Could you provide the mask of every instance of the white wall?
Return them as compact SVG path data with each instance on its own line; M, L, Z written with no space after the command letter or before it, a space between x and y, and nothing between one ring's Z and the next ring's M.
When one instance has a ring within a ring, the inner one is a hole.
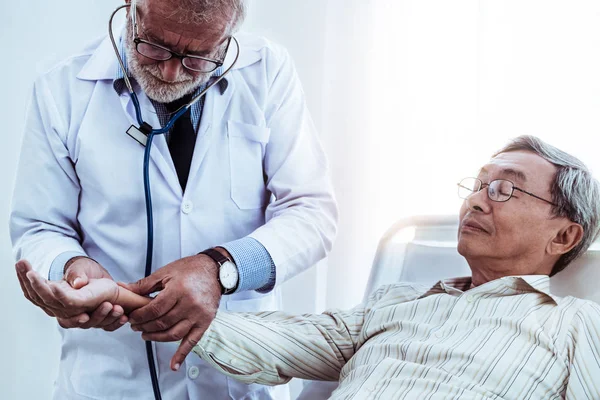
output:
M5 57L0 69L3 79L0 97L0 119L4 124L2 145L0 149L0 266L0 281L5 283L1 293L4 312L0 341L0 399L49 399L59 357L58 345L59 337L53 321L23 298L16 278L8 233L8 213L23 127L25 110L34 78L61 60L76 52L89 41L105 33L110 12L121 3L115 0L67 0L55 1L36 0L25 2L3 2L0 22L2 50L12 56ZM304 84L308 103L318 128L322 123L321 104L321 89L323 78L319 71L323 62L323 34L325 27L325 3L319 0L297 0L291 1L262 0L251 3L250 13L244 29L264 35L285 45L295 60L299 74ZM315 289L317 271L313 268L288 286L288 300L303 299L299 301L289 302L291 311L308 311L316 306L324 307L324 293ZM314 290L301 290L309 284ZM319 275L324 276L325 271L321 266Z

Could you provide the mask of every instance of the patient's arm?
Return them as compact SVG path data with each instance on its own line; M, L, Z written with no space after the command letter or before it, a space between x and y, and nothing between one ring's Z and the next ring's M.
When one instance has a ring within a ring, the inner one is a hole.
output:
M122 306L126 314L149 303L151 299L147 297L140 296L118 285L115 281L106 278L98 279L90 279L87 285L79 289L74 289L65 281L50 281L43 279L38 273L31 272L27 275L31 275L36 285L42 285L50 289L58 301L65 305L75 308L80 308L85 311L93 311L104 302L109 302L113 304Z
M193 351L218 370L245 383L256 383L270 385L283 384L295 377L301 379L337 381L342 368L355 353L363 325L365 316L383 293L379 290L366 302L350 310L335 310L319 314L292 315L282 312L241 313L220 311Z
M574 317L567 336L567 353L569 354L570 366L569 370L570 374L568 381L565 400L592 399L599 399L600 393L600 305L587 300Z

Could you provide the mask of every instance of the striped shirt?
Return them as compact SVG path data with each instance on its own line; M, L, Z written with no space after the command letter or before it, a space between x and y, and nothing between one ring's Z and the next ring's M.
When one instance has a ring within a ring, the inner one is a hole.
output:
M600 305L572 297L558 298L549 293L549 277L539 275L502 278L471 288L471 278L458 278L441 281L429 288L407 283L383 286L364 303L348 311L335 310L316 315L295 316L280 312L242 313L219 312L194 351L217 369L246 383L281 384L293 378L340 381L331 399L600 399Z

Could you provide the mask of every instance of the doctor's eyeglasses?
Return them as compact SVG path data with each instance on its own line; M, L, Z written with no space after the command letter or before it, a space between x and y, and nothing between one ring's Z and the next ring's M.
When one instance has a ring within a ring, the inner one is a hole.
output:
M138 32L137 9L135 0L131 2L131 12L130 10L133 26L133 40L135 44L136 51L143 56L156 61L166 61L172 58L178 58L184 67L192 71L204 73L209 73L214 71L218 68L223 65L231 40L231 36L227 40L225 49L220 60L194 55L176 53L165 47L140 38Z
M532 193L526 191L515 186L513 182L502 179L493 180L489 184L483 183L479 178L463 178L458 184L458 196L463 199L467 199L471 194L478 192L487 186L487 194L490 200L497 202L506 202L511 198L515 190L519 191L557 207L559 206Z

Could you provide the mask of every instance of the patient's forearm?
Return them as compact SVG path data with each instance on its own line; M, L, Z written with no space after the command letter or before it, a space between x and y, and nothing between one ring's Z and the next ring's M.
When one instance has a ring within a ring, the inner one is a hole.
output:
M92 279L84 286L79 289L72 288L66 280L58 281L49 281L43 280L38 276L39 285L47 285L57 298L63 304L67 304L72 308L77 308L85 312L93 311L100 305L105 302L109 302L113 304L122 306L126 313L130 312L145 305L150 302L150 298L144 297L134 293L125 288L118 286L116 282L109 278Z
M303 379L320 380L338 380L340 371L347 361L353 356L356 338L355 333L359 332L362 321L362 313L326 313L319 315L309 315L295 316L281 312L237 313L219 311L217 316L193 351L218 370L245 383L256 383L270 385L284 384L294 377Z
M117 301L116 299L115 304L122 306L126 314L128 314L134 310L141 307L146 305L151 301L150 297L141 296L124 288L120 286L118 288Z

